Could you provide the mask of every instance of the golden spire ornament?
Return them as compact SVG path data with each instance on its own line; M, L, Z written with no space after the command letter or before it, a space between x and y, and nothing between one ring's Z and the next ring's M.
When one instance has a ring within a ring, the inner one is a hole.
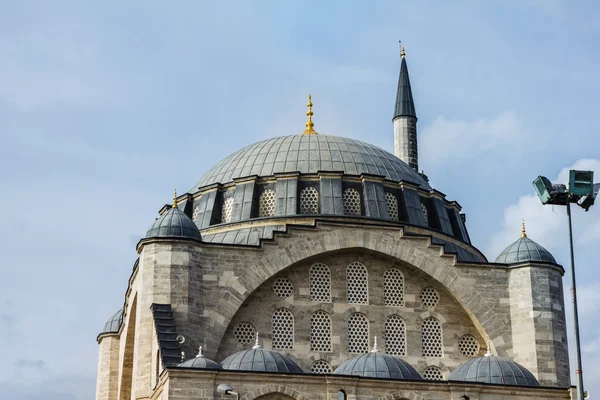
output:
M178 208L177 195L176 188L174 192L173 204L172 208Z
M306 114L308 118L308 120L306 124L306 130L302 133L305 134L317 134L317 132L312 128L314 128L314 124L312 121L312 117L314 114L312 110L312 106L313 106L311 99L311 95L309 93L308 98L308 102L307 104L308 110Z
M404 45L405 44L401 43L401 57L404 58L405 58L406 55Z
M527 236L525 227L524 218L522 221L522 227L521 236L522 238L526 238Z

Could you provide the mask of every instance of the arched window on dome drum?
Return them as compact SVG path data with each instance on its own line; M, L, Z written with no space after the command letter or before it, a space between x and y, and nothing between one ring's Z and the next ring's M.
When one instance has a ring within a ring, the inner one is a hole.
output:
M406 329L405 324L401 317L397 315L390 315L385 322L385 352L392 355L402 356L406 355Z
M423 378L427 380L444 380L444 377L442 372L439 367L433 366L429 366L424 370L423 374Z
M259 198L259 210L258 217L269 217L275 215L276 201L276 194L274 190L270 189L265 189L261 194Z
M348 348L348 353L357 353L361 354L368 353L369 349L369 322L365 315L358 313L352 313L348 319L347 326Z
M231 221L233 208L234 201L234 197L228 197L224 199L222 207L222 213L221 222L224 223L228 223Z
M311 266L309 273L309 296L310 300L320 302L331 302L331 271L327 265L320 263L316 263Z
M319 195L317 189L313 187L305 187L300 193L300 214L319 214Z
M404 306L404 279L402 273L397 269L393 268L385 271L383 276L384 290L384 304L387 306Z
M390 192L385 192L385 197L388 214L390 220L399 221L399 212L398 201L395 195Z
M430 316L423 321L421 327L422 349L422 355L428 357L442 357L443 354L442 349L442 331L441 326L438 320Z
M281 308L274 311L272 318L272 345L273 349L293 349L294 345L294 317L291 311L285 308Z
M345 215L349 215L360 216L361 214L361 198L360 194L356 189L352 188L346 188L343 193L343 207Z
M368 275L367 268L361 263L356 261L347 266L347 302L350 304L368 304Z
M424 202L421 201L421 206L425 222L425 226L429 226L429 220L428 211L427 207Z
M312 314L310 320L310 345L312 351L325 352L331 352L331 317L325 311L319 310Z

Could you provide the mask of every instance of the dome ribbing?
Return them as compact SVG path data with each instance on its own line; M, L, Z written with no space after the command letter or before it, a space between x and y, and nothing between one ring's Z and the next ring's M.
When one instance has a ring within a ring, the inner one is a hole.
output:
M457 367L451 374L448 379L450 381L458 381L479 382L495 384L526 386L541 386L536 378L525 368L519 364L507 358L487 355L486 356L475 358Z
M422 380L420 374L409 364L398 357L383 353L377 352L370 353L357 356L343 362L333 373L337 375L350 375L366 377L405 380Z

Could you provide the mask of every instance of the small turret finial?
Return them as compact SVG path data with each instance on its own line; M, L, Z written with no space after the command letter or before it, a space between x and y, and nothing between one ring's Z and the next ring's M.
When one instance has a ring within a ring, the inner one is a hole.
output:
M178 208L177 197L177 195L176 188L174 192L173 204L172 208Z
M256 332L256 337L254 347L253 345L252 349L260 349L261 347L259 343L259 334L260 333Z
M312 108L313 104L311 100L311 96L309 93L308 98L308 102L307 104L308 110L306 114L308 118L306 125L305 123L306 129L303 133L304 134L317 134L317 132L312 128L314 128L314 124L312 121L312 117L314 114L312 110Z
M401 41L401 57L404 58L405 58L406 55L404 45Z
M523 218L522 223L522 228L521 237L523 238L527 237L525 226L525 223Z
M377 344L377 336L374 337L374 341L373 350L372 348L371 352L374 353L379 351Z
M487 345L487 351L484 356L487 357L489 357L493 355L491 352L491 342L488 338Z
M202 348L202 346L199 346L199 350L197 355L195 356L198 357L203 357Z
M181 362L184 362L185 360L185 352L183 351L181 351Z

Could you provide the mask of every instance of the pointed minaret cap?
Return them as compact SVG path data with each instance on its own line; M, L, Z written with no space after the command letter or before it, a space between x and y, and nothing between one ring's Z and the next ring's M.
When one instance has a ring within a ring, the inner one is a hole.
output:
M402 58L399 78L398 83L397 94L393 119L403 116L407 116L417 118L416 115L408 71L405 55L406 55L403 44L401 44L401 58Z
M314 128L314 124L312 121L312 117L314 114L312 110L312 108L313 104L311 100L311 96L309 93L308 98L308 102L307 104L308 110L306 114L308 118L306 125L305 123L306 129L303 133L304 134L317 134L317 132L312 128Z
M371 353L375 353L380 351L379 350L377 344L377 336L374 337L374 341L373 350L372 348Z
M527 236L526 232L524 218L522 221L522 227L521 236L522 238L526 238Z
M174 191L173 205L172 208L178 208L177 195L176 188Z
M252 349L260 349L261 347L261 345L259 343L259 334L260 333L256 332L256 337L254 347L253 345Z
M493 354L491 352L491 342L488 338L487 345L487 351L484 356L487 357L493 356Z
M405 44L401 43L401 57L404 58L405 58L406 55L404 45Z

